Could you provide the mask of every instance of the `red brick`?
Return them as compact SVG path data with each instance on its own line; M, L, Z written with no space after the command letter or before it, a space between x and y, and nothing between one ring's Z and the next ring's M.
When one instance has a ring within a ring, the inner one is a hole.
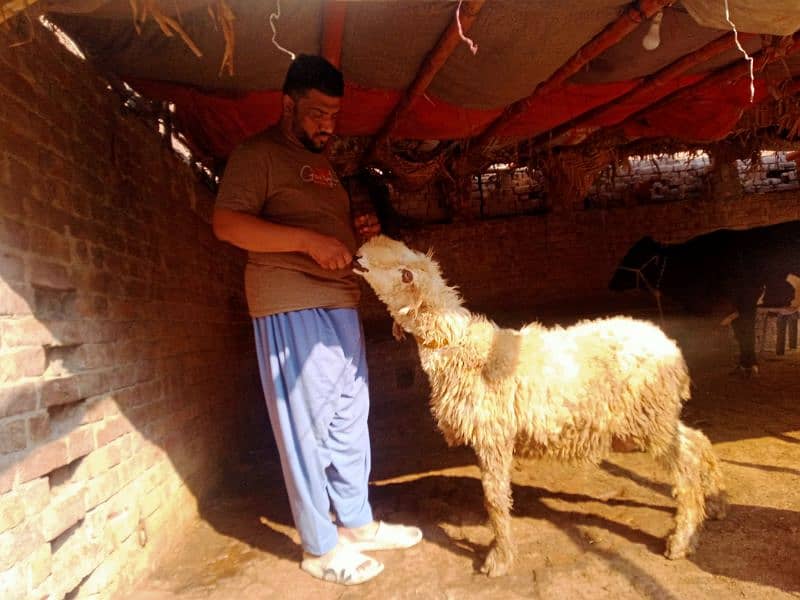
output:
M110 415L118 414L115 401L113 396L98 396L87 399L84 408L84 413L81 424L93 423L101 420Z
M118 597L116 593L123 579L129 581L135 577L134 573L135 569L133 559L123 548L104 557L102 562L81 585L81 595L90 598Z
M96 369L114 366L113 359L111 355L111 344L84 344L82 350L84 363L83 364L85 369Z
M0 419L33 411L37 408L37 386L32 382L27 382L8 386L0 386Z
M28 286L12 287L0 278L0 316L10 315L13 316L31 314L33 291Z
M139 499L139 509L140 515L144 518L146 518L153 514L164 502L164 488L162 486L144 494L140 494Z
M19 419L9 422L4 422L0 423L0 454L8 454L24 450L27 446L27 437L24 419Z
M113 443L96 449L85 457L78 468L81 474L88 478L95 478L107 472L120 463L121 459L121 449L119 445Z
M8 184L10 188L18 193L29 193L34 181L32 172L29 166L13 158L12 158L9 165L9 171L10 175Z
M86 485L84 498L86 510L88 511L104 502L120 490L123 486L120 475L119 467L117 467L95 477L88 481Z
M3 352L0 352L0 385L4 382L13 382L26 377L34 377L42 375L45 369L45 353L43 347L26 347Z
M26 572L24 564L20 563L4 572L0 573L0 596L5 600L28 600L32 597L28 595L27 590Z
M48 543L38 547L26 560L28 571L28 578L32 589L38 588L52 572L52 562L51 545Z
M31 451L19 464L19 482L23 483L46 474L68 463L68 456L66 440L60 439L45 444Z
M30 275L30 282L31 284L58 290L70 290L76 287L66 267L56 263L38 259L31 260Z
M112 551L118 549L129 536L135 532L139 522L139 514L136 506L119 512L108 517L107 531L109 532Z
M53 595L60 598L75 589L84 577L88 575L101 561L103 557L101 542L80 526L66 541L55 549L53 553L52 571L59 575L53 583Z
M42 227L34 227L30 229L30 251L52 260L60 262L67 263L71 260L71 251L68 239L63 236ZM52 215L48 218L52 219Z
M0 277L7 282L22 282L24 279L24 262L22 258L16 255L5 252L0 252ZM1 189L0 194L2 194Z
M28 251L30 245L30 234L26 225L10 218L5 217L0 219L0 245L2 245L20 250Z
M130 423L123 417L117 417L105 420L98 428L96 434L96 443L98 448L106 445L131 430Z
M47 326L38 319L32 316L27 316L8 320L0 323L0 338L7 347L18 346L31 346L36 345L41 346L53 344L55 340Z
M52 434L52 431L49 414L44 411L30 416L27 420L28 433L31 443L36 444L49 440Z
M89 373L81 373L75 377L78 384L79 393L82 398L87 398L97 396L109 390L108 375L105 371L96 371Z
M69 376L47 380L42 385L41 392L42 406L47 407L72 403L81 399L78 383L75 377Z
M83 519L86 513L83 487L73 484L70 490L64 492L50 503L41 514L41 532L45 541L50 541Z
M50 487L48 477L43 477L29 481L18 486L15 490L19 494L23 501L28 519L34 518L40 514L50 500Z
M91 426L84 426L71 432L67 437L68 442L69 460L71 462L90 453L94 448L94 435Z
M0 535L0 572L9 568L33 552L43 542L41 534L38 532L33 523L26 522L1 534Z
M25 506L21 497L16 491L0 494L0 534L21 524L26 516Z

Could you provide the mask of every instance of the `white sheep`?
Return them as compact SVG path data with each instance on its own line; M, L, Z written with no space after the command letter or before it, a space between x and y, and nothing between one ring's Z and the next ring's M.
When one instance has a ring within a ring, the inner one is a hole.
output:
M421 363L431 385L431 410L449 445L468 444L474 449L480 466L485 502L495 539L480 571L492 576L504 575L513 563L515 549L511 539L511 470L514 455L598 462L608 455L616 439L650 453L667 469L673 479L677 508L674 531L668 538L666 556L674 560L692 552L705 517L723 518L726 506L722 477L710 443L704 434L683 424L679 419L682 402L690 397L690 377L679 347L652 323L621 317L582 322L567 328L546 328L534 322L518 330L500 328L491 321L466 309L457 290L445 282L434 259L385 236L376 236L361 247L354 267L370 284L399 327L416 337Z

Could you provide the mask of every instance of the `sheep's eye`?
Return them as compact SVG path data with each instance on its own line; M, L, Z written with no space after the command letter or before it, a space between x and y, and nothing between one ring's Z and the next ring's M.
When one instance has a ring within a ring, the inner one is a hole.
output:
M401 269L402 277L402 281L405 283L411 283L413 280L413 274L410 270L406 269Z

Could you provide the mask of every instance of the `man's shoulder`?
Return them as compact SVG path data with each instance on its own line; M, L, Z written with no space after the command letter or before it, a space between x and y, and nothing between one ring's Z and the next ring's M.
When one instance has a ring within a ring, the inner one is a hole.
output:
M282 134L277 126L273 126L247 137L240 145L239 148L266 148L284 145Z

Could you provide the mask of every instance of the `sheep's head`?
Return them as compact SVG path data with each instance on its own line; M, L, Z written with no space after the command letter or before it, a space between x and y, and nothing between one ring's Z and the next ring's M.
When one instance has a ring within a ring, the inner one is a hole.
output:
M394 319L411 332L410 321L423 310L435 310L439 311L456 309L461 306L461 300L455 289L447 285L443 279L438 265L431 256L411 249L401 242L382 235L372 238L359 249L355 262L354 270L366 279L381 301L385 303Z

